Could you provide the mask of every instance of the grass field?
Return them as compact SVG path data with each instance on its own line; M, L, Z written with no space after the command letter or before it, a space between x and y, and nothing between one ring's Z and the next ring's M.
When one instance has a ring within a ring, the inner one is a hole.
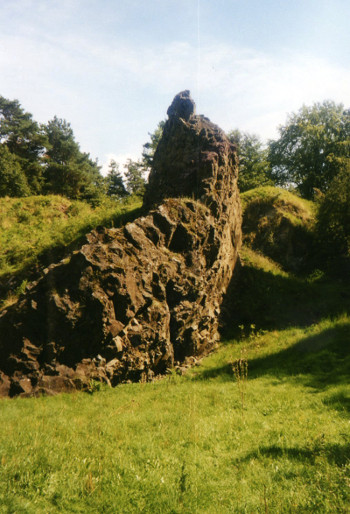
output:
M218 351L184 376L172 375L154 383L121 385L115 389L98 388L90 395L80 393L35 399L2 400L0 404L2 429L0 435L0 512L158 512L348 512L350 501L350 420L349 359L350 318L345 315L333 320L325 320L306 329L294 328L255 334L239 341L223 341Z

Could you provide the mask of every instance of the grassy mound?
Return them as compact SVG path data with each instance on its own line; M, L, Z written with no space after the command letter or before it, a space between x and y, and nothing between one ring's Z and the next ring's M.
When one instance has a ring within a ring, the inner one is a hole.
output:
M25 198L0 198L0 301L6 299L5 303L13 302L19 293L23 290L31 269L40 266L46 266L60 259L80 242L87 232L98 225L117 226L124 222L128 216L136 216L141 205L140 200L132 199L127 202L106 201L102 204L94 208L85 202L70 200L64 197L51 195L49 196L36 196ZM7 297L10 290L12 297Z
M243 217L243 245L240 256L242 265L236 274L227 294L222 315L222 323L231 335L247 334L262 329L283 329L296 324L305 327L312 324L329 315L336 316L348 311L350 304L349 284L344 280L329 279L324 272L313 268L315 257L314 233L316 206L311 202L302 199L287 191L272 187L262 187L242 193Z
M273 187L262 187L245 192L241 195L243 210L243 241L245 245L271 258L285 269L294 272L302 270L310 260L313 250L313 244L314 238L313 231L315 223L315 207L313 203L302 199L285 190Z

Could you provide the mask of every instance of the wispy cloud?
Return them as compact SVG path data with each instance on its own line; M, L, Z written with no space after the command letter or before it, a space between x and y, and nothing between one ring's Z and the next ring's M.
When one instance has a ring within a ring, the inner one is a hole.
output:
M271 55L255 49L219 44L204 45L199 48L187 42L176 41L155 47L149 46L137 47L116 37L108 42L70 33L39 35L31 30L17 35L0 34L0 68L2 87L0 93L10 98L16 97L42 122L56 114L71 121L77 137L84 149L90 149L93 156L98 155L104 163L108 152L136 154L137 148L141 149L147 135L165 115L166 108L175 93L184 88L190 88L200 111L227 130L236 127L257 133L266 138L273 137L277 126L285 121L286 113L299 109L303 103L308 104L328 98L350 105L350 70L311 55L289 52L282 55ZM168 103L160 105L160 98Z

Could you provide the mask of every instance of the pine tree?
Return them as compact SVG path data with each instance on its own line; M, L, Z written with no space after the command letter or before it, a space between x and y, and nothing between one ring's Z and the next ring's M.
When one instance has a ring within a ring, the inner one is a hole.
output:
M120 198L125 197L128 193L125 187L122 176L119 170L119 166L116 161L112 159L109 164L109 168L108 173L106 179L107 195L114 198Z

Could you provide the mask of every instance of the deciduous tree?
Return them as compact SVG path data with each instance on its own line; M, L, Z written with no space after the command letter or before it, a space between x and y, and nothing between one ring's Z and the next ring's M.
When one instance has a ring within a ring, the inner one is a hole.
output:
M229 140L237 145L239 160L239 174L238 183L240 191L242 192L261 186L272 185L273 183L270 177L269 177L270 165L267 154L267 149L263 147L263 144L257 135L239 131L237 129L228 133Z
M340 169L340 165L350 158L350 111L344 111L343 104L336 104L330 100L322 103L316 103L310 107L304 106L296 113L291 114L288 118L287 123L279 128L280 136L278 140L269 142L269 157L272 167L271 175L275 182L280 185L293 184L297 187L302 196L309 199L313 197L314 187L325 193Z
M318 216L318 221L317 225L319 238L321 242L324 253L334 259L345 259L350 260L350 162L347 162L331 183L327 192L321 201Z

